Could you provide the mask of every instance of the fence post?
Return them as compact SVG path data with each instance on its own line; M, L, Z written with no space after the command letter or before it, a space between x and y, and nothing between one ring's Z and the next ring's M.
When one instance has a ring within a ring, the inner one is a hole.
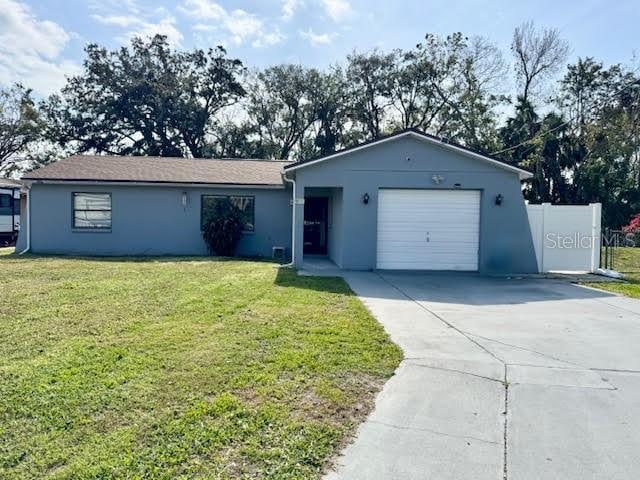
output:
M546 273L548 270L545 261L546 240L547 236L546 223L547 219L552 215L552 203L542 203L542 235L543 235L541 252L542 262L541 260L542 269L542 273Z
M591 246L592 250L591 255L591 273L595 272L600 264L601 246L601 203L594 203L589 205L592 209L592 241Z
M610 269L610 229L608 226L605 230L605 237L604 241L605 245L605 266L604 264L605 269Z
M610 265L609 267L612 271L615 267L615 258L617 242L617 234L615 230L611 229L610 230L610 257L609 261Z

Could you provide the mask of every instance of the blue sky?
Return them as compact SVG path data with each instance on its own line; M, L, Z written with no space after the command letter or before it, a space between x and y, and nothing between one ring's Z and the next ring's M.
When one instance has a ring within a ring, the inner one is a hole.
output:
M538 27L556 27L572 47L571 60L581 56L592 56L608 64L622 62L636 67L640 62L632 57L640 47L640 37L637 33L640 16L638 0L597 1L593 0L481 1L465 0L265 0L257 1L193 0L0 0L0 85L20 81L43 95L53 92L64 84L64 76L78 72L82 63L84 46L92 41L112 48L124 44L132 35L165 33L176 47L186 48L224 45L232 56L242 59L246 65L260 67L281 62L293 62L322 67L341 61L352 50L408 48L419 42L426 32L442 34L460 31L469 36L481 35L499 45L509 59L509 44L514 27L526 20L533 20Z

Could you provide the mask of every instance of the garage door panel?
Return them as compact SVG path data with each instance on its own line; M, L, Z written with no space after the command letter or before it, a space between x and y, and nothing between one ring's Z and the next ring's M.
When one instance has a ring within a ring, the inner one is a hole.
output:
M435 219L431 218L427 219L416 216L410 219L399 220L396 218L378 218L386 224L380 231L395 231L399 229L410 231L415 230L424 231L424 227L429 227L437 231L438 227L444 223L448 225L450 230L456 230L469 231L474 228L467 224L476 222L476 216L471 215L467 217L456 217L456 224L452 224L450 217L444 216Z
M444 250L452 252L464 253L460 251L462 246L468 246L467 250L472 250L476 247L477 243L474 239L470 238L461 240L456 237L451 237L449 240L429 241L429 252ZM385 241L383 237L382 241L386 244L379 248L377 252L396 252L398 247L400 247L423 253L424 255L428 255L429 253L424 252L425 246L421 245L417 248L416 243L423 243L423 239L414 239L408 238L403 241ZM469 254L475 257L475 253L471 252Z
M402 252L395 250L389 250L380 252L381 257L387 259L387 261L397 258L398 259L403 259L408 260L413 258L417 261L420 261L424 259L430 259L433 261L443 262L446 261L439 256L443 255L456 255L456 260L459 261L463 260L466 261L475 261L476 256L472 254L460 254L459 250L455 250L444 248L436 248L429 254L425 254L416 250L403 247L403 251ZM420 253L420 257L416 258L417 253Z
M456 219L456 224L451 224L451 217L443 217L439 222L428 221L430 222L422 221L418 218L413 218L411 222L396 222L391 219L385 220L384 218L378 219L386 223L383 227L379 229L379 233L392 233L400 230L410 232L414 231L425 232L429 232L433 234L441 234L444 230L440 228L443 224L447 225L447 231L477 232L478 228L473 225L477 220L476 216L465 219Z
M452 207L456 209L459 216L466 215L472 216L476 213L472 210L470 210L468 205L444 204L439 205L430 203L412 203L410 199L405 202L399 203L395 205L391 204L387 206L392 208L396 207L395 213L402 216L404 212L398 209L405 206L410 202L414 207L418 207L415 212L420 216L421 209L431 207L430 215L441 216L443 211L448 211Z
M479 220L480 191L448 190L403 190L381 189L378 196L378 229L377 268L385 269L468 270L478 270Z
M461 261L454 263L450 261L440 262L435 260L425 259L420 261L410 260L398 260L394 259L391 261L381 261L380 264L379 269L399 270L432 270L475 271L477 268L477 263L471 260L467 261Z
M475 264L459 264L453 265L449 263L437 265L430 263L418 263L414 262L398 263L391 264L381 264L377 269L384 270L423 270L446 271L459 271L463 272L476 271Z
M457 226L450 221L451 218L449 214L435 212L431 214L418 211L421 209L436 208L449 211L456 208L455 206L440 207L428 206L412 206L415 210L414 214L399 212L396 214L379 216L378 218L388 222L389 226L395 225L400 226L410 226L416 224L420 224L424 223L434 225L438 225L443 222L447 222L451 228ZM468 221L469 222L475 222L477 216L475 212L464 213L458 212L454 215L458 222Z
M424 225L416 225L409 228L404 228L398 227L384 230L379 232L380 236L385 236L391 238L395 238L399 240L404 239L405 235L397 235L400 233L407 235L414 235L421 239L426 239L428 235L432 241L442 238L448 238L457 235L467 235L476 239L478 233L478 229L466 228L463 226L455 226L446 231L442 231L442 224L426 224Z
M460 252L460 249L455 249L442 245L443 246L433 248L428 254L412 248L401 245L402 251L396 249L380 250L380 256L389 259L397 258L400 259L406 259L415 258L419 253L421 257L416 260L428 259L432 259L435 261L445 261L438 256L443 254L456 255L456 259L469 259L474 262L477 256L472 253ZM472 243L467 246L473 247Z
M448 241L432 242L428 242L428 245L420 245L420 247L415 246L416 243L427 243L420 240L417 240L413 242L408 241L395 243L396 242L385 242L384 246L379 248L377 252L396 252L399 254L403 253L397 250L401 247L407 251L417 252L423 255L427 256L442 250L445 250L458 253L461 255L466 254L476 257L475 253L470 251L476 249L476 242L471 241L471 240L459 242L455 238ZM463 250L469 250L469 253L461 251ZM424 251L428 246L429 252Z
M452 263L448 261L446 262L438 262L425 260L419 262L404 260L395 260L392 262L382 262L380 268L380 269L393 270L438 270L447 271L451 270L458 271L462 270L467 271L473 271L475 264L473 261Z

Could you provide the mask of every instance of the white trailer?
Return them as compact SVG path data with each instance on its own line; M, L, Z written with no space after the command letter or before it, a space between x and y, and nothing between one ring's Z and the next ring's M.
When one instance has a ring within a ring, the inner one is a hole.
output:
M20 186L14 186L2 185L0 188L0 245L9 245L15 243L20 227Z

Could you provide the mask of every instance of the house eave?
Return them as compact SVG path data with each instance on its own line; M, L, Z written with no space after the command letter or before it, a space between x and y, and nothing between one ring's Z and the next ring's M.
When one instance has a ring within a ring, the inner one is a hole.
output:
M285 190L285 184L253 184L245 183L241 184L198 182L181 182L159 181L137 181L115 180L68 179L47 179L23 177L23 181L28 184L81 185L102 185L125 186L155 186L191 188L217 188L240 189L256 189Z

